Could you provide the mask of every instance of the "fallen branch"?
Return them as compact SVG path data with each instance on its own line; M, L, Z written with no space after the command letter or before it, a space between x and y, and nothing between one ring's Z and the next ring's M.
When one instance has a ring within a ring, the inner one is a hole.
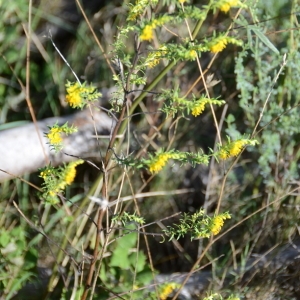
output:
M0 181L2 181L36 171L40 168L45 166L50 162L53 166L74 160L76 156L84 158L92 157L94 152L100 158L100 150L106 149L103 146L108 144L111 131L115 123L112 118L108 117L107 113L96 110L93 111L93 120L88 110L84 110L75 114L69 116L49 118L37 122L40 133L43 137L42 139L43 145L40 144L37 132L33 123L11 129L0 131ZM57 153L50 149L47 138L43 134L49 131L48 126L53 126L56 122L61 125L67 122L71 125L78 127L78 132L63 138L64 147L63 152ZM99 140L95 139L95 126L98 134ZM43 152L42 145L46 154L46 158ZM70 154L71 156L65 154Z

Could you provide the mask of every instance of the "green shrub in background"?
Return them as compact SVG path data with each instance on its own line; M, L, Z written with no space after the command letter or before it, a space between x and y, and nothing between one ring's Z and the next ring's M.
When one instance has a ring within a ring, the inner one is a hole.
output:
M238 257L244 264L251 253L269 238L270 248L274 240L281 241L290 237L296 225L285 216L279 205L267 206L273 201L279 204L279 199L288 199L290 205L297 205L297 197L288 197L290 181L298 179L297 165L298 161L297 79L299 75L298 56L298 32L289 30L296 21L297 2L291 4L289 17L280 21L257 22L269 18L268 6L273 8L272 18L281 8L269 1L262 4L256 1L208 1L203 5L176 0L163 2L153 1L137 1L118 7L124 12L114 19L118 26L110 36L111 42L104 45L106 58L112 74L105 84L115 81L116 90L111 99L109 115L116 120L107 151L101 154L100 175L89 183L82 177L76 177L76 168L83 160L56 169L50 165L39 172L43 182L39 198L26 196L18 188L19 208L24 214L23 222L11 231L4 230L0 240L2 254L7 256L1 263L4 294L8 299L28 281L38 254L32 251L29 245L42 248L40 256L50 254L55 262L48 285L48 297L57 297L55 289L63 277L64 288L60 293L61 299L107 298L114 295L127 299L164 299L177 296L183 285L170 282L161 286L147 287L156 274L153 262L157 254L151 250L151 243L157 243L150 235L165 243L171 239L176 246L186 237L198 248L199 255L195 258L185 254L192 270L210 261L216 269L230 264L230 256L241 253ZM62 110L51 89L63 91L66 82L66 102L74 108L98 109L99 83L82 82L77 64L83 55L78 46L79 58L66 57L78 75L74 80L66 64L57 69L48 59L45 79L51 74L53 80L47 87L47 105L43 109L57 114ZM192 180L184 172L192 167L199 173L204 164L209 170L205 201L198 200L198 204L176 220L170 217L179 207L172 198L168 206L166 197L156 199L156 193L162 195L178 188L182 181ZM20 2L25 7L21 15L17 15L19 6L3 6L5 14L17 16L16 26L11 26L11 36L4 20L0 25L8 41L16 41L23 22L27 19L28 5ZM17 83L16 76L25 81L24 60L16 57L14 48L1 46L0 51L8 63L2 71L7 74L11 72L7 65L14 65L15 74L11 75ZM54 124L46 134L52 147L57 151L63 149L63 134L76 130L71 124L60 126ZM215 17L223 27L231 17L237 26L243 26L246 39L228 30L211 32L210 21ZM230 70L236 74L237 92L231 80L224 81L220 90L217 80L210 79L203 63L221 77ZM7 87L0 90L5 100L1 105L2 123L9 119L9 95L16 97L16 92ZM39 220L32 227L43 234L30 240L24 237L29 225L24 222L25 215L33 215L32 220ZM220 240L224 223L236 226L241 222L239 236L232 230ZM285 28L286 32L273 38L266 35L267 26ZM36 75L34 62L31 73L32 89L45 82ZM90 37L89 27L83 22L78 31L78 40L85 34ZM146 198L145 187L152 198L151 204L139 202L137 195ZM206 129L216 138L214 144L204 143ZM7 183L2 190L2 197L6 202L10 187ZM219 255L225 252L227 260L214 262L214 254ZM39 10L34 10L33 30L38 24ZM272 226L285 226L277 236L272 231ZM240 248L234 253L229 248L229 240ZM221 295L212 293L204 299L222 299ZM257 233L256 226L263 218L264 226ZM91 49L93 43L92 38L87 40L87 48ZM136 122L133 115L138 111L141 118ZM73 185L75 178L81 178L82 182ZM236 55L235 67L229 59ZM13 246L19 249L13 253L8 250ZM172 223L162 224L165 218L170 219ZM16 243L16 231L20 236L20 242ZM103 31L104 37L109 30L107 25ZM6 222L15 219L10 213ZM19 259L18 269L12 264ZM223 53L226 58L218 65ZM210 28L211 35L203 34ZM129 196L133 201L122 200ZM228 299L240 299L232 295ZM262 213L253 213L261 208ZM9 261L12 268L6 268ZM282 59L287 52L287 60ZM231 93L236 95L232 101Z
M11 299L14 294L27 282L34 279L35 275L35 268L37 263L38 255L37 249L27 247L26 234L23 227L19 226L19 227L16 226L10 230L10 228L6 229L3 226L0 231L0 250L1 254L0 265L0 289L7 298L7 299Z

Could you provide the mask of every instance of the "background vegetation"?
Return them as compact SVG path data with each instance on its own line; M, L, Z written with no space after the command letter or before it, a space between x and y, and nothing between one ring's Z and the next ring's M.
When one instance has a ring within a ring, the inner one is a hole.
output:
M194 299L201 299L216 291L226 299L232 295L241 299L298 299L300 292L296 285L300 273L283 268L274 276L254 277L243 281L247 264L252 258L277 249L290 241L297 241L298 231L299 140L300 58L299 6L296 0L284 1L249 1L231 8L227 14L217 8L208 12L196 37L190 40L188 29L194 30L197 20L186 7L187 17L156 27L153 39L144 41L139 38L148 21L164 15L179 16L185 6L204 9L209 1L162 1L148 5L137 20L131 21L127 19L132 3L128 1L82 1L82 12L76 1L32 1L17 0L12 2L0 1L1 18L0 23L0 131L32 121L25 92L19 82L30 89L30 102L37 120L48 117L66 115L74 112L65 101L67 80L75 82L74 76L53 45L49 36L50 31L54 43L82 81L91 83L101 91L114 88L110 94L111 102L90 104L94 108L116 109L112 112L121 123L123 137L112 144L113 149L93 160L100 170L87 163L78 166L74 183L66 188L64 195L66 202L49 205L37 190L19 178L2 183L0 193L0 283L1 299L84 299L85 292L95 299L142 299L165 299L174 297L181 284L172 284L168 294L165 287L173 281L165 279L163 286L155 281L156 275L190 271L199 267L213 278L211 284L201 291L194 290ZM137 162L147 159L162 149L210 155L212 149L217 153L219 140L216 123L219 129L222 143L244 137L258 140L258 145L248 146L242 154L223 161L211 157L210 164L184 164L172 159L158 174L152 174L145 166L138 168ZM162 231L178 223L184 213L196 214L202 207L209 216L228 211L231 215L219 235L193 240L189 234L169 241ZM144 65L149 53L156 53L160 46L167 43L176 49L212 39L216 34L224 33L243 42L241 46L229 43L222 52L203 51L198 53L199 61L205 80L205 85L196 58L178 59L183 50L174 55L174 59L164 56L154 68ZM174 94L168 99L164 91L177 91L180 97L199 98L203 95L226 100L226 105L209 107L198 117L185 113L175 113L173 118L160 111L166 103L173 107ZM131 76L131 81L126 83L125 95L128 118L121 115L122 104L117 111L116 104L124 96L121 75L113 77L113 70L117 74L122 62L126 79ZM97 202L90 200L89 195L102 199L104 185L108 201L124 200L121 206L113 206L104 213ZM30 79L26 71L28 23L33 31L30 49ZM41 187L43 182L38 169L36 173L24 175L23 179ZM86 287L90 267L95 264L96 289ZM93 260L99 215L102 228L99 237L98 260ZM126 25L135 27L126 35L121 34ZM143 217L145 224L138 224L137 217ZM286 281L278 283L278 278L284 277ZM156 78L160 78L155 85L150 86ZM164 72L172 62L173 67ZM31 9L31 24L28 15Z

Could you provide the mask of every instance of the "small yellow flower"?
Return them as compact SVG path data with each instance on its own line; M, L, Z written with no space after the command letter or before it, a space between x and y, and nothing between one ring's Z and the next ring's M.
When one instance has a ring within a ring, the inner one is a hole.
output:
M214 235L218 234L223 226L224 225L224 221L222 217L218 216L217 216L215 217L214 217L211 224L211 228L210 229L213 234Z
M67 184L69 185L73 182L76 175L76 171L75 167L71 167L73 168L69 168L68 171L65 176L65 179L64 179Z
M82 100L81 94L83 91L82 87L81 86L77 81L75 84L69 86L66 90L67 90L66 101L72 108L81 107L83 103L83 98Z
M218 156L219 158L224 160L234 156L237 156L242 151L243 147L251 143L252 142L246 139L238 139L240 140L233 141L226 145L221 147L221 148L219 151Z
M229 153L226 149L222 148L221 149L218 154L219 159L225 160L230 157L230 154Z
M242 149L247 143L245 140L240 139L240 140L235 141L232 143L231 144L230 151L229 149L230 156L236 156L240 153Z
M153 25L146 25L143 29L141 35L140 34L140 39L145 41L149 41L153 39Z
M197 52L194 50L189 50L187 55L187 59L192 60L196 59L197 57Z
M221 230L224 224L224 220L230 218L230 217L229 213L228 215L222 214L223 215L218 215L214 217L211 221L210 226L210 230L213 235L214 235L218 234Z
M44 180L48 177L51 176L51 172L48 168L48 170L45 170L40 173L40 178L41 176Z
M204 100L205 101L195 102L195 106L192 109L192 110L191 114L195 116L199 116L204 110L205 108L205 104L208 102Z
M85 161L81 160L77 160L79 161L72 162L66 167L65 172L64 179L63 181L66 185L70 185L74 180L76 175L76 166L77 166ZM63 186L62 188L64 188Z
M216 39L209 47L211 52L216 53L220 52L225 49L228 42L226 38L227 37L223 37Z
M149 41L153 39L153 30L159 26L161 26L170 21L173 18L170 16L162 16L161 18L152 20L151 23L146 25L142 30L140 37L141 40Z
M101 93L97 92L97 89L93 86L86 86L85 82L82 85L78 82L73 83L71 82L67 82L66 87L67 94L66 97L66 101L71 107L76 108L81 108L90 101L94 101L101 97Z
M165 46L161 46L157 51L151 52L148 56L146 61L146 65L147 65L151 68L155 67L160 62L161 58L167 54L166 48Z
M226 13L228 12L231 7L238 6L239 2L238 0L228 0L224 1L221 1L219 8L222 11Z
M161 59L155 58L148 63L149 68L153 68L157 65L159 64L160 60Z
M165 285L164 286L162 290L159 294L159 299L162 300L166 300L170 295L178 286L178 284L174 283L169 283Z
M167 161L171 158L171 154L167 153L161 153L155 158L153 160L150 164L149 167L149 169L152 174L157 173L162 170L165 165L166 165Z
M61 133L64 131L60 128L54 127L53 128L52 127L47 135L46 133L46 137L49 139L50 144L54 145L56 144L60 144L62 141Z
M134 21L141 15L143 14L147 6L151 5L149 4L155 5L153 4L157 4L158 0L137 0L135 3L135 5L131 6L128 18L127 19L127 20Z

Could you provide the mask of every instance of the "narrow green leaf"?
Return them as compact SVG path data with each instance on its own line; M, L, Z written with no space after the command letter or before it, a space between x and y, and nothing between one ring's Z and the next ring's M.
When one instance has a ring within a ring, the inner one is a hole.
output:
M260 29L254 26L249 26L249 27L262 42L273 51L277 54L280 54L278 50L270 41L260 30Z
M252 37L251 30L248 26L247 28L247 32L248 42L251 49L253 48L253 41Z

